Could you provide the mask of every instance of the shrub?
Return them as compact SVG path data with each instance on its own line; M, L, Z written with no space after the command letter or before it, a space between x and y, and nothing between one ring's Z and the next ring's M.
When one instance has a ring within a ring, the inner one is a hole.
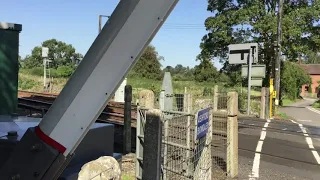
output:
M205 87L203 91L203 96L212 96L213 94L213 92L211 88L209 87Z
M62 77L69 77L71 76L75 69L74 67L70 66L59 66L56 71L57 76Z
M18 88L23 90L27 90L39 85L36 81L29 79L19 78L18 83Z
M43 76L44 72L44 71L43 67L33 67L35 68L27 69L28 72L29 70L29 74L39 76Z

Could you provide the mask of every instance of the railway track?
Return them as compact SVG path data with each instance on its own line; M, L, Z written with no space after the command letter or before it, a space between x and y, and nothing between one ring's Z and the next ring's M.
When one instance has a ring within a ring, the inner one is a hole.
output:
M26 91L18 91L18 105L19 109L28 110L29 110L29 114L31 114L31 112L38 112L42 114L42 116L47 112L58 95L59 94L47 93L42 93ZM123 125L124 113L124 104L118 102L110 101L104 110L100 115L97 120L97 122L104 122L111 123L119 125ZM132 121L131 123L132 127L136 127L136 115L137 107L134 105L132 105L131 115Z

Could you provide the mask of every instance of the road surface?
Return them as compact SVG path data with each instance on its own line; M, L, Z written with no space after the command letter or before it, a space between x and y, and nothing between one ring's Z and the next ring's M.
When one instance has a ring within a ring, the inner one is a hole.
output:
M309 106L316 100L307 99L283 108L280 110L295 119L290 119L286 121L274 120L263 120L255 118L239 118L239 179L284 180L288 179L307 180L320 180L320 110L315 110Z

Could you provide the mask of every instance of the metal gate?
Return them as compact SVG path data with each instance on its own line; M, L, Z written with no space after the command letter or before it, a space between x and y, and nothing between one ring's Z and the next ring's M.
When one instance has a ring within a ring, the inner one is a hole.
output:
M163 148L163 162L162 166L163 170L163 180L198 179L211 179L211 150L212 128L211 109L205 109L202 114L198 113L194 115L183 112L163 111L164 117L163 140L162 146ZM201 123L199 117L206 120ZM202 126L202 131L200 130L198 121Z

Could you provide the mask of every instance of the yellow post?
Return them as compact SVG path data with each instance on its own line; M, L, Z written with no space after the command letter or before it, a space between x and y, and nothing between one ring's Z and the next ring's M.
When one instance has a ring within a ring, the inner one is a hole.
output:
M269 115L270 117L268 118L272 118L273 116L273 104L272 106L273 100L274 89L273 82L273 78L270 78L270 89L269 87L270 91L269 95L270 93L269 102L269 112L270 110Z

